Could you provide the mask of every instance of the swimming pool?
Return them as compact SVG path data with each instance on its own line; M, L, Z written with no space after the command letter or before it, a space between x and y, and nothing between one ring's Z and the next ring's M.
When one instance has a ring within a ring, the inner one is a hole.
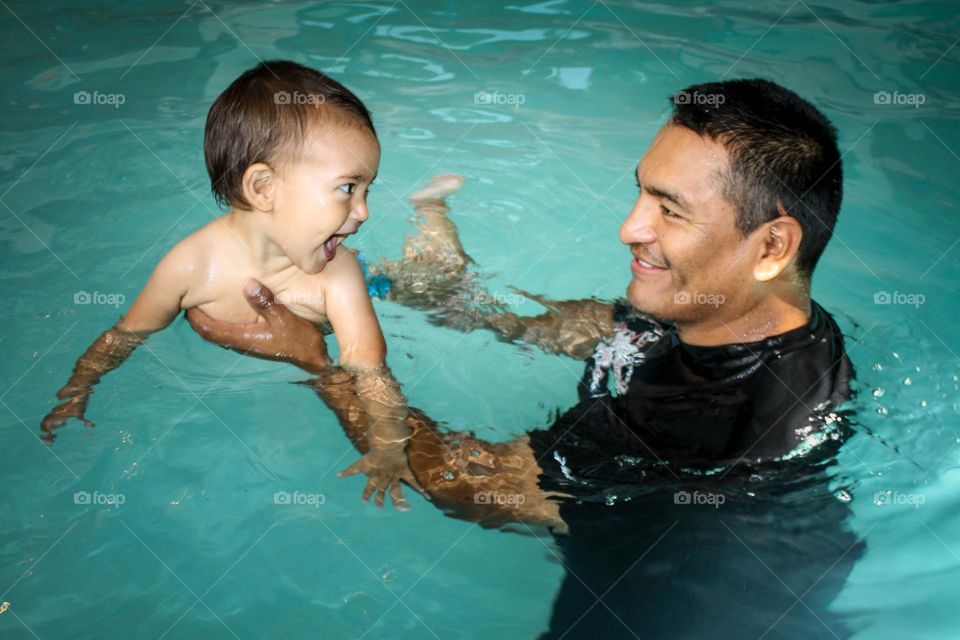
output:
M202 131L206 109L228 82L259 59L287 57L328 71L350 86L372 109L384 151L369 222L354 243L370 255L398 256L402 236L412 230L406 195L433 173L456 171L467 176L467 186L450 201L466 247L498 293L511 284L557 298L621 296L630 273L616 233L634 198L632 169L667 114L667 95L695 81L762 75L782 83L819 105L839 128L847 191L837 231L814 277L814 297L839 320L859 375L855 430L830 469L830 501L849 509L844 525L862 546L838 594L800 625L798 637L941 638L958 634L960 437L958 297L960 128L954 116L958 99L958 18L949 3L818 5L783 1L761 11L748 2L684 6L549 0L503 6L457 2L313 3L8 3L2 11L2 262L8 288L0 459L5 490L0 521L0 635L5 638L115 637L532 638L544 630L565 573L551 540L492 531L448 518L417 497L412 512L378 511L359 502L362 480L334 477L355 455L332 414L296 382L305 376L286 366L237 356L203 342L180 320L99 385L87 415L98 426L64 428L52 450L37 439L39 423L81 351L123 312L165 250L216 212L203 168ZM391 349L390 363L411 402L437 419L495 441L547 423L550 413L575 403L576 363L498 342L481 333L463 335L429 325L422 314L380 301L378 309ZM678 629L710 600L725 602L724 591L707 591L659 612ZM786 588L760 558L745 554L738 578ZM769 526L779 533L796 524L786 507ZM537 313L538 305L510 298L520 313ZM298 494L300 504L277 504L276 493Z

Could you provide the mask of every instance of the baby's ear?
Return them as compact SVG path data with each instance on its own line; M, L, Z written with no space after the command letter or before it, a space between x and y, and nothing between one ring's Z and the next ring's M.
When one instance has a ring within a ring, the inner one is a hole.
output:
M272 211L276 182L275 172L270 166L264 163L255 163L247 168L243 175L242 182L243 195L253 208L262 211Z

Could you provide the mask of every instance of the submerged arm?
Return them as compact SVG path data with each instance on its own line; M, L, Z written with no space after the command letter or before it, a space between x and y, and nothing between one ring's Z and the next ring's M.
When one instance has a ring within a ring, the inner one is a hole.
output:
M415 479L434 504L452 516L482 523L486 526L499 526L513 522L553 527L556 532L566 528L559 514L558 503L539 487L538 478L542 470L526 438L504 443L488 443L464 434L442 432L436 423L420 410L407 408L403 400L404 414L402 438L409 436L405 452ZM330 366L325 354L320 355L309 347L320 333L316 326L276 303L268 289L259 284L255 295L247 291L247 299L252 308L266 320L266 328L260 325L241 325L213 320L197 309L188 309L187 318L202 337L217 344L262 357L273 357L278 348L274 341L280 341L293 360L307 365L307 369L318 376L307 382L334 412L346 434L360 452L369 453L376 442L369 424L370 416L376 414L357 392L358 384L353 373L342 368ZM492 494L524 498L506 503L481 499ZM385 403L384 412L397 411L399 406ZM389 492L396 502L395 490Z
M184 273L188 255L175 247L157 266L146 285L129 310L115 325L100 335L78 360L68 381L57 393L57 397L63 401L47 414L41 424L44 441L53 442L54 430L62 426L70 418L80 419L88 426L94 426L84 415L88 401L94 387L106 373L120 366L134 350L151 334L169 325L180 311L180 303L187 290L187 280Z

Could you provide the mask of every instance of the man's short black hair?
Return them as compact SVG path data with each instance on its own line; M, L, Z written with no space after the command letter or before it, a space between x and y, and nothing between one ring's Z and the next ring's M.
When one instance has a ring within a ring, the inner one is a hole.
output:
M671 99L674 109L671 122L721 143L730 154L730 170L724 178L723 193L737 208L736 228L745 236L761 225L782 215L781 210L798 220L804 235L798 251L797 265L800 275L809 279L833 232L842 199L842 164L837 145L836 130L823 113L810 103L786 88L764 79L740 79L694 85L676 93Z

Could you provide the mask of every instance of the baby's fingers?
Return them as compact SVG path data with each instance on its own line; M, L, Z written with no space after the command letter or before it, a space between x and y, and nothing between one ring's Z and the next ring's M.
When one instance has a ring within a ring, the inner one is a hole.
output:
M363 501L367 502L371 496L378 488L374 480L370 479L367 483L364 489L362 496Z
M364 459L361 459L347 467L347 468L338 472L337 475L339 477L345 477L352 476L364 470L361 467L361 463Z
M412 508L410 504L403 496L402 485L398 482L393 485L393 487L390 492L390 495L393 501L395 508L399 511L408 511Z
M382 508L385 502L385 494L386 490L390 483L387 482L377 487L377 491L375 497L375 503L377 507Z
M430 496L417 480L411 471L407 470L402 476L402 479L410 486L416 490L428 500L430 499Z

